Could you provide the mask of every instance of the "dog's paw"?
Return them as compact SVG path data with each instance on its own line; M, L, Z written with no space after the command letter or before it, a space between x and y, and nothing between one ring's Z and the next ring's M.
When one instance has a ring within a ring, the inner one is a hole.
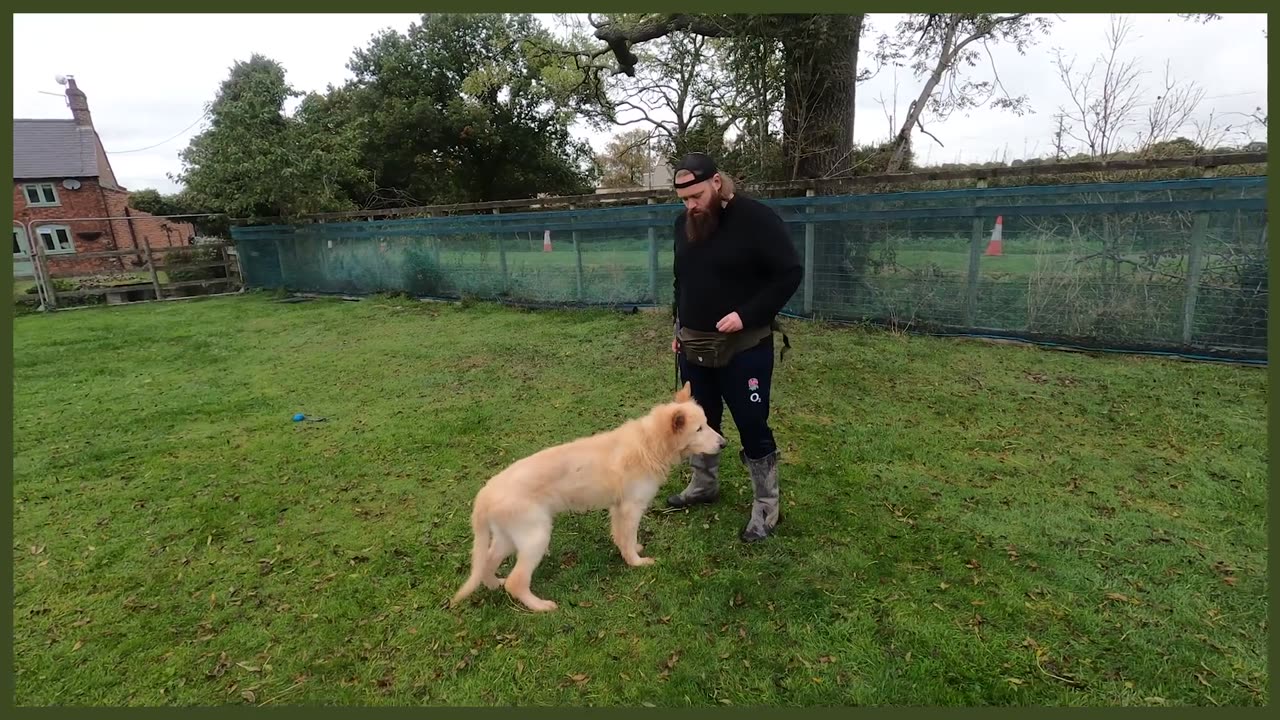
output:
M644 551L644 547L646 547L642 544L638 544L637 543L636 548L637 553L641 553Z
M483 581L484 586L490 590L497 590L503 586L504 578L492 577Z
M634 567L639 567L652 565L655 563L655 559L651 557L638 557L628 561L628 564Z
M542 600L529 605L529 609L535 612L548 612L556 610L559 606L554 601L548 600Z

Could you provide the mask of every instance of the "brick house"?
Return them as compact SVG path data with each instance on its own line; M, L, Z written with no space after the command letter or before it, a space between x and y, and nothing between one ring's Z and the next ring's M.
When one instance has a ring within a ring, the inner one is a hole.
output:
M79 90L73 78L67 77L66 97L73 119L14 119L13 251L15 276L30 276L32 256L38 251L32 241L41 243L51 277L68 277L105 273L138 272L143 256L80 258L78 254L139 248L189 245L196 232L192 224L156 217L128 206L129 190L119 185L92 121L85 93Z

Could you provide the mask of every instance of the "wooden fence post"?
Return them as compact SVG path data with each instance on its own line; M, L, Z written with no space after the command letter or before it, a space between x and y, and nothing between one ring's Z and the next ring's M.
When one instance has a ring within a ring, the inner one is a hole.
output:
M654 305L658 304L657 276L659 263L658 256L656 226L656 211L651 210L648 219L649 284L649 295ZM648 198L647 205L652 206L656 205L656 198Z
M501 290L503 295L509 294L509 281L508 268L502 232L500 228L494 233L497 240L501 273ZM492 214L496 216L500 214L500 208L493 208Z
M1182 318L1182 341L1184 345L1190 345L1194 334L1194 319L1200 282L1203 269L1203 253L1210 218L1208 211L1200 211L1194 217L1188 256L1188 268ZM1216 168L1206 168L1203 174L1204 178L1213 178L1217 176ZM1209 199L1213 199L1215 192L1211 189L1206 193Z
M579 242L579 231L575 229L571 231L571 239L575 257L575 267L576 295L578 302L584 302L584 293L583 262L581 250ZM571 212L575 210L575 205L571 203L568 207ZM570 222L574 224L576 217L571 215Z
M965 313L964 322L968 328L976 328L977 318L978 289L980 274L980 266L983 244L984 219L980 216L975 216L972 225L965 307ZM977 188L981 190L987 188L987 182L984 178L977 181ZM977 196L975 200L975 207L982 204L981 197Z
M812 316L813 312L815 285L814 272L815 250L816 241L815 234L815 224L808 220L805 224L803 271L803 313L808 316ZM805 197L811 200L815 197L816 193L814 189L806 189ZM812 215L815 207L810 203L805 209L806 215Z

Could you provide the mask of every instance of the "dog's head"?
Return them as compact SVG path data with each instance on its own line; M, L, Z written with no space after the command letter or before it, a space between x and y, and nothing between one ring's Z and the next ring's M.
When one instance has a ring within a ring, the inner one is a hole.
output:
M690 385L687 381L675 395L674 402L665 406L661 419L670 435L673 447L682 458L696 454L706 454L717 453L727 445L727 440L719 433L708 425L704 410L693 400Z

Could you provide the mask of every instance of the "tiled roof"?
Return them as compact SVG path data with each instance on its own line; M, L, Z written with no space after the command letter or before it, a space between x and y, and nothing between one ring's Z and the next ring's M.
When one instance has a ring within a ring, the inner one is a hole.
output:
M43 119L13 119L14 179L41 178L98 177L98 172L95 134L92 128L79 126L75 120Z

